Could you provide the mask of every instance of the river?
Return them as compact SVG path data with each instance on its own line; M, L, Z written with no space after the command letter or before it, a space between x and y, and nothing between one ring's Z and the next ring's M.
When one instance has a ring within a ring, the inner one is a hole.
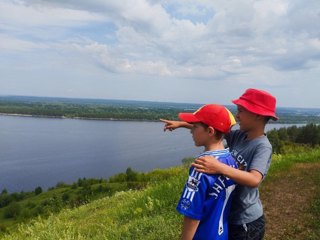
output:
M44 189L54 186L59 182L72 183L83 177L90 178L107 178L119 172L123 172L129 167L139 171L149 171L156 168L164 168L179 165L184 157L193 156L201 152L202 148L194 147L189 131L182 129L178 129L172 132L163 132L163 124L158 122L110 121L67 119L59 119L13 116L2 116L0 118L0 190L6 188L9 192L32 191L39 185ZM269 124L267 129L289 126L285 124Z

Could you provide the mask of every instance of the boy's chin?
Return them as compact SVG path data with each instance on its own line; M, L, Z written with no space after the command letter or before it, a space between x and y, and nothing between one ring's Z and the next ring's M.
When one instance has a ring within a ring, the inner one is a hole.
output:
M247 130L245 127L240 125L239 129L242 131L246 132Z

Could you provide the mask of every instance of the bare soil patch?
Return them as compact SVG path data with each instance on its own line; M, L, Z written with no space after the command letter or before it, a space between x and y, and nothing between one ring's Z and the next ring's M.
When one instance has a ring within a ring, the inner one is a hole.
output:
M265 240L270 240L290 240L316 239L309 236L314 235L310 226L313 217L310 211L310 206L314 200L316 191L319 191L320 185L319 181L320 167L320 163L308 163L306 164L296 164L285 172L283 172L272 177L271 180L266 179L266 180L261 187L260 193L267 221Z

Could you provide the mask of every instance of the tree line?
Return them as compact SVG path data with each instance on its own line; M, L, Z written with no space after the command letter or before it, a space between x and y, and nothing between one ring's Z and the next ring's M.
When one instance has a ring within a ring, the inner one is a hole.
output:
M107 179L80 178L72 184L67 184L63 182L57 183L55 187L52 187L45 191L39 186L34 189L34 191L26 192L18 192L10 193L4 188L0 194L0 237L2 232L6 232L8 228L17 223L23 222L38 216L46 217L53 213L57 213L66 208L73 208L90 202L93 200L108 196L111 196L120 191L127 191L131 189L135 190L142 189L151 184L159 182L172 177L176 175L174 171L167 171L158 169L148 173L142 173L134 171L131 167L128 167L125 172L117 174Z
M99 119L130 120L134 120L143 121L141 120L156 121L162 118L164 118L176 120L179 112L192 111L197 109L186 109L180 106L173 107L162 105L158 105L145 107L141 105L133 105L129 106L125 105L115 105L104 103L89 103L59 102L32 102L24 101L4 100L0 98L0 113L9 114L17 114L38 116L76 118ZM312 114L298 115L292 114L287 111L280 111L278 114L280 118L279 123L320 123L320 117ZM234 115L237 109L233 108L231 110Z
M311 147L317 147L320 143L320 125L312 123L306 125L301 127L293 126L286 128L275 129L268 131L267 135L273 147L273 153L283 153L285 150L285 146L289 144L302 144L307 145Z

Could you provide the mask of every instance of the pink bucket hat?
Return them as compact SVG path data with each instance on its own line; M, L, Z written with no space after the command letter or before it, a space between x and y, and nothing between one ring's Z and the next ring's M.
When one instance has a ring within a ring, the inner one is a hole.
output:
M245 108L249 111L256 114L264 116L268 116L272 118L274 121L278 120L278 116L277 118L275 111L276 107L276 98L269 93L265 91L256 89L248 88L245 92L240 98L232 101L234 104L239 105Z

